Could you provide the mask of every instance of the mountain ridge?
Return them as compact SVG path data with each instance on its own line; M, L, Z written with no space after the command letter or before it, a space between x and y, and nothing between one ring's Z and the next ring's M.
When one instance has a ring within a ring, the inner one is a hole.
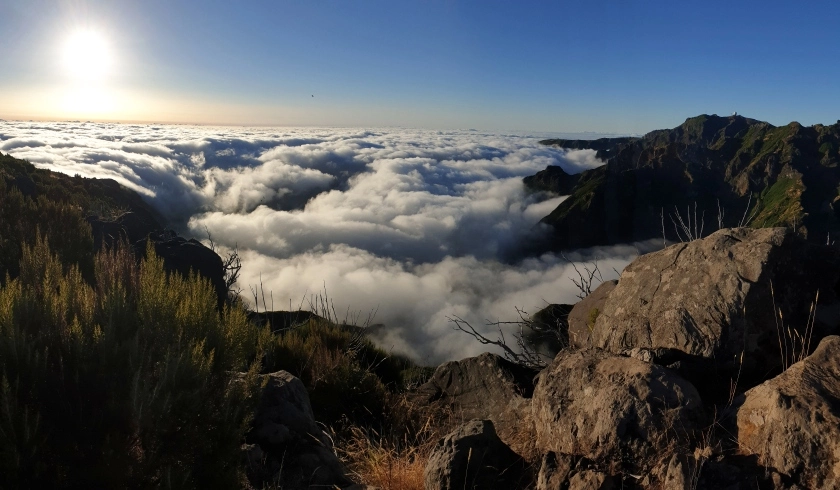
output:
M536 176L524 178L525 186L534 190L568 191L569 197L541 221L555 229L552 250L625 243L663 237L663 227L667 239L678 239L670 219L680 213L687 213L703 223L710 234L718 213L724 213L719 227L736 226L752 216L752 226L788 226L819 240L840 232L840 206L837 199L840 179L840 124L804 126L796 122L778 127L766 122L740 116L699 115L688 119L677 128L652 131L644 136L593 140L542 140L542 144L560 148L596 150L599 158L606 160L606 165L563 180L552 170L554 180L573 181L572 189L552 188Z

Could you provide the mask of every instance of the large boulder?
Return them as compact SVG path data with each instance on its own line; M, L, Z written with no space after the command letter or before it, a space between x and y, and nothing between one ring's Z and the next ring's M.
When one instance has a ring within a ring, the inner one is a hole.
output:
M246 457L247 471L251 484L258 488L268 485L278 485L282 488L293 488L298 489L347 487L353 483L345 477L345 471L333 450L331 440L316 423L307 392L302 382L285 370L264 375L265 383L251 429L246 438L247 445L243 449Z
M425 490L497 489L502 490L525 488L527 482L524 461L497 437L492 421L475 419L463 424L439 441L433 449L424 472Z
M786 335L788 326L804 335L811 305L819 290L819 302L814 320L813 335L815 340L836 331L840 318L840 304L837 290L840 285L840 254L836 248L810 243L784 228L754 229L722 229L703 239L674 245L663 250L639 257L624 270L616 287L609 294L592 328L591 345L616 353L642 348L651 350L660 363L672 364L693 381L698 382L717 371L728 376L740 371L741 382L751 387L766 379L767 373L780 368L783 357L780 351L779 331ZM782 319L776 313L780 308Z
M658 464L660 459L680 445L690 444L693 434L703 426L705 419L700 397L692 385L667 368L628 357L619 356L595 349L562 351L538 377L532 401L537 449L541 452L580 456L607 466L616 465L624 471L642 475Z
M492 421L502 440L521 452L527 450L518 443L532 439L523 435L532 430L530 423L528 406L534 389L533 379L537 372L510 362L495 354L485 353L478 356L445 363L438 367L430 379L415 390L413 396L419 403L450 410L459 418L467 420L472 419L484 419Z
M578 456L559 454L550 451L543 456L535 486L536 490L610 490L617 487L621 480L591 467L594 463Z
M603 309L607 299L618 283L616 280L602 282L597 288L579 302L575 304L568 316L568 335L569 345L576 348L586 348L592 346L592 333L597 319Z
M745 455L757 455L759 465L779 471L782 480L792 481L804 488L840 488L840 336L831 336L823 339L813 354L792 366L779 376L749 390L736 402L737 438L739 451Z

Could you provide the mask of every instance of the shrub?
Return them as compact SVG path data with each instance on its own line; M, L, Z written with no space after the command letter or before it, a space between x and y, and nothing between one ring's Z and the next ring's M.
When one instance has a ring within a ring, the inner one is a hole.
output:
M164 486L177 488L235 486L240 482L238 449L252 412L260 366L258 353L270 337L266 329L254 329L242 308L235 305L219 314L214 292L209 283L194 276L167 275L151 247L139 266L127 246L96 255L92 282L85 281L77 263L66 262L51 250L47 240L39 233L31 246L22 247L19 278L8 278L0 290L0 487L81 487L104 488ZM240 381L233 382L236 371L247 371Z
M64 264L77 264L87 280L92 279L93 261L93 241L90 228L78 206L49 200L43 197L36 199L25 197L15 188L7 189L4 183L0 180L0 281L8 274L15 278L20 272L20 263L23 243L33 243L37 234L42 234L49 242L53 251Z
M369 424L381 419L387 390L385 382L375 373L375 368L381 368L390 359L387 354L377 348L358 332L353 332L351 327L337 325L329 320L313 315L305 323L278 335L266 361L267 371L286 370L300 378L307 388L317 418L328 425L334 425L345 419L362 424ZM399 371L392 375L398 380Z

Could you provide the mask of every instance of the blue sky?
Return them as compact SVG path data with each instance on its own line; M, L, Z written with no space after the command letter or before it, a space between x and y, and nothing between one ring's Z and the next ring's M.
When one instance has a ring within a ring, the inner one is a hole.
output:
M728 114L732 111L779 125L795 120L804 124L833 123L840 117L840 31L836 24L840 11L836 2L815 1L807 3L767 1L690 2L641 0L539 2L385 1L184 1L0 0L0 118L133 120L167 122L341 126L396 126L506 130L642 133L679 124L684 118L702 113ZM110 62L106 72L94 80L71 76L61 57L71 36L79 30L94 30L107 45Z

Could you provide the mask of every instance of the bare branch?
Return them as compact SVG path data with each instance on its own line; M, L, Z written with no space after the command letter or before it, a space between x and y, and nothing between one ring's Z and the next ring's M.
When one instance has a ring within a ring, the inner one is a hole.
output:
M468 334L483 345L492 345L501 348L506 359L514 363L528 367L540 369L545 367L549 360L535 350L531 348L524 338L522 333L523 325L521 322L487 322L487 326L495 327L498 331L499 335L495 340L490 339L479 332L467 321L457 316L447 317L450 322L454 324L454 329ZM501 326L507 324L515 323L520 325L520 332L514 335L519 352L511 348L508 344Z
M581 291L576 295L580 300L591 294L593 287L603 282L603 278L601 274L597 260L593 261L589 265L583 264L583 272L579 269L577 264L566 257L562 252L561 257L569 263L577 274L579 278L570 277L573 283Z

